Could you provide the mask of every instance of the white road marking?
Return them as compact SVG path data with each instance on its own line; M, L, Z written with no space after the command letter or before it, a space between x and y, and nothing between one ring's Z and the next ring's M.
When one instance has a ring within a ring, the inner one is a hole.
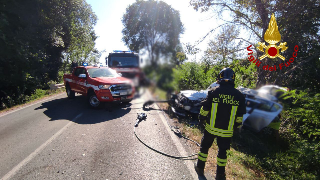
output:
M39 147L32 153L17 165L10 171L4 176L0 179L2 180L6 180L10 178L14 175L24 166L30 161L37 155L48 145L56 138L65 130L77 119L82 116L83 113L82 113L78 115L71 121L61 129L49 139Z
M164 114L161 113L161 111L158 111L158 113L165 127L173 142L180 154L180 156L182 156L184 157L189 155L185 150L177 136L172 132L170 128L165 119ZM187 160L186 159L185 163L189 171L193 178L194 179L198 179L198 176L194 169L194 165L193 162L195 161ZM149 99L153 99L151 95L150 96L149 91L147 91L147 95L149 96ZM155 104L159 110L160 108L155 102Z
M0 115L0 117L6 116L7 115L18 111L34 105L40 103L53 99L63 94L64 93L66 92L62 92L58 94L50 97L48 98L46 98L40 101L32 103L29 105L10 111L9 109L9 111L4 113Z

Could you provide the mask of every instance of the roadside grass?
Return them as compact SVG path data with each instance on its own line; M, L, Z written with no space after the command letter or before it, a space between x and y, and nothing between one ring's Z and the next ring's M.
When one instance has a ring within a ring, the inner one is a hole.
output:
M49 90L36 89L34 93L32 95L28 96L26 95L23 101L17 104L7 108L0 110L0 114L13 110L20 108L24 106L26 106L35 102L51 96L54 95L64 92L65 92L65 88L62 88L54 90L47 89Z
M149 89L155 97L157 100L166 100L167 98L167 92L155 86L150 86Z
M246 130L243 136L241 132L241 137L234 139L232 142L230 150L228 152L228 162L226 168L227 179L254 179L261 180L266 178L260 165L255 156L247 154L245 150L247 148L245 144L243 144L243 138L249 139L244 141L252 142L248 145L252 146L256 146L252 143L256 142L250 135ZM190 125L191 119L187 117L188 118L178 118L172 115L172 114L167 103L158 103L161 109L162 109L166 112L168 116L172 118L174 126L179 127L183 135L199 143L200 144L202 136L203 128L199 125L194 126ZM216 165L216 159L218 151L218 147L215 139L212 146L209 150L209 154L207 159L205 171L206 173L210 174L211 177L215 177ZM157 87L148 87L154 97L159 100L165 100L167 96L167 93ZM200 149L195 143L191 142L190 143L191 148L197 153ZM235 136L240 136L239 133L235 132Z

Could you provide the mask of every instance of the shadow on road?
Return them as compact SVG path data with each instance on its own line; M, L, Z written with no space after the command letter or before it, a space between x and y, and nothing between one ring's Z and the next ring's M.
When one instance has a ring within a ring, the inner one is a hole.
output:
M35 108L35 110L41 110L45 109L43 113L50 118L50 121L63 120L67 120L71 121L77 116L82 113L81 117L75 120L75 123L82 124L94 124L103 122L116 119L121 117L131 112L131 104L123 104L107 103L103 104L100 109L90 109L84 96L77 96L73 99L64 98L56 99L42 103L40 107Z

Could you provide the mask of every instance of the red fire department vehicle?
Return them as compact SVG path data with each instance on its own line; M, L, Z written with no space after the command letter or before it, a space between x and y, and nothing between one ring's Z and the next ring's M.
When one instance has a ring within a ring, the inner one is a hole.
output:
M132 80L136 88L143 84L145 80L145 76L140 67L140 63L139 56L138 54L133 52L134 51L128 51L114 50L113 53L109 53L108 57L106 57L106 64L111 68L117 71L117 73L121 73L123 77L124 77L128 78Z
M101 102L114 102L114 101L127 103L131 101L134 97L135 89L132 81L131 80L120 76L116 71L112 69L107 67L91 66L79 66L74 68L72 74L64 74L63 78L68 98L75 98L75 93L79 93L88 97L88 102L90 106L94 108L98 108Z

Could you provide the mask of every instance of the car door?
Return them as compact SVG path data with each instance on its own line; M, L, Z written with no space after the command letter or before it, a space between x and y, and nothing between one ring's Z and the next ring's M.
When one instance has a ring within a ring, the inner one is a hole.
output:
M79 78L79 76L83 70L85 68L79 67L75 69L74 76L74 88L71 88L76 92L81 93L81 88L80 84L81 78Z
M244 123L244 125L245 125L254 131L257 132L261 131L262 129L266 127L279 115L282 110L282 106L281 105L271 101L264 99L256 99L256 101L259 101L260 105L253 111ZM249 108L248 105L247 108Z
M76 91L77 91L78 87L76 86L78 86L76 80L77 82L77 75L79 72L78 68L75 68L72 74L71 79L70 81L69 79L69 83L71 90Z
M78 78L77 85L78 83L79 93L83 93L82 94L86 93L87 76L88 76L85 68L80 68ZM85 74L86 76L86 78L80 78L79 75L81 74Z

